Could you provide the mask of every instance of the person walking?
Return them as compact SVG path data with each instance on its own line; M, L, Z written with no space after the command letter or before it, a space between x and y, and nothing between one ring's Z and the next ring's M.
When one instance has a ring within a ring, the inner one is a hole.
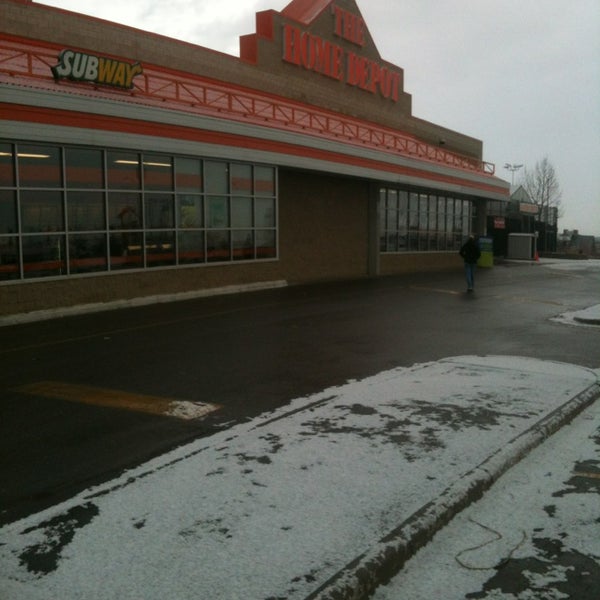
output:
M464 261L465 272L467 284L467 291L472 292L474 288L474 276L477 262L482 254L475 238L472 234L462 246L460 250L460 255Z

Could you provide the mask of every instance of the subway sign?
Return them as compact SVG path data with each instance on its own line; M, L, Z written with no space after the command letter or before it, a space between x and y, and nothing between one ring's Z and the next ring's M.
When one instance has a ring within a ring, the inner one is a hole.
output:
M362 18L333 4L331 8L333 27L332 35L356 46L356 50L349 50L334 42L310 33L293 24L283 24L283 60L306 70L326 76L375 95L397 102L400 96L402 85L401 73L379 62L364 56L360 53L366 42L366 26Z
M126 89L131 89L133 85L133 79L144 71L139 63L129 63L105 57L92 55L69 49L64 49L59 55L57 65L50 68L56 80L65 79Z

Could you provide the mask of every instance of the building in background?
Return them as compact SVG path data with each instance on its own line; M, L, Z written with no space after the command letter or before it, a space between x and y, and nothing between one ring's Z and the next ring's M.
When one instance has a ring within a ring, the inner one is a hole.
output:
M564 229L562 233L558 235L558 252L567 255L574 255L580 257L598 256L600 252L599 240L594 235L581 235L578 230L568 230Z
M536 250L540 253L555 253L557 249L557 238L558 211L557 207L540 207L533 202L525 189L521 185L511 194L509 202L491 201L488 205L487 228L488 236L493 239L494 251L495 256L508 256L508 242L510 234L531 234L535 236Z
M382 59L354 0L293 0L280 12L268 10L256 14L256 32L240 37L240 58L155 34L25 0L0 0L0 315L159 296L191 295L226 289L253 289L280 284L367 277L456 266L460 241L471 232L485 234L489 202L502 206L509 198L509 184L495 176L493 166L483 161L483 142L414 117L401 68Z

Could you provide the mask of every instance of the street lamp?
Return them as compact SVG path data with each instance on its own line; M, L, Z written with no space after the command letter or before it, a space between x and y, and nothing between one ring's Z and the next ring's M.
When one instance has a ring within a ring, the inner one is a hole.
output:
M504 168L510 171L511 171L512 176L511 183L511 187L514 187L514 176L515 172L522 168L525 165L521 164L517 164L505 163Z

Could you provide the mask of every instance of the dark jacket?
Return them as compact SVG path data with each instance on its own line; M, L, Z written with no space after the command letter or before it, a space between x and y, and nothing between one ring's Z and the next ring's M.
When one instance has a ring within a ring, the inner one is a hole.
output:
M477 243L473 238L469 238L466 243L462 246L460 250L460 254L466 263L471 264L476 264L482 254Z

